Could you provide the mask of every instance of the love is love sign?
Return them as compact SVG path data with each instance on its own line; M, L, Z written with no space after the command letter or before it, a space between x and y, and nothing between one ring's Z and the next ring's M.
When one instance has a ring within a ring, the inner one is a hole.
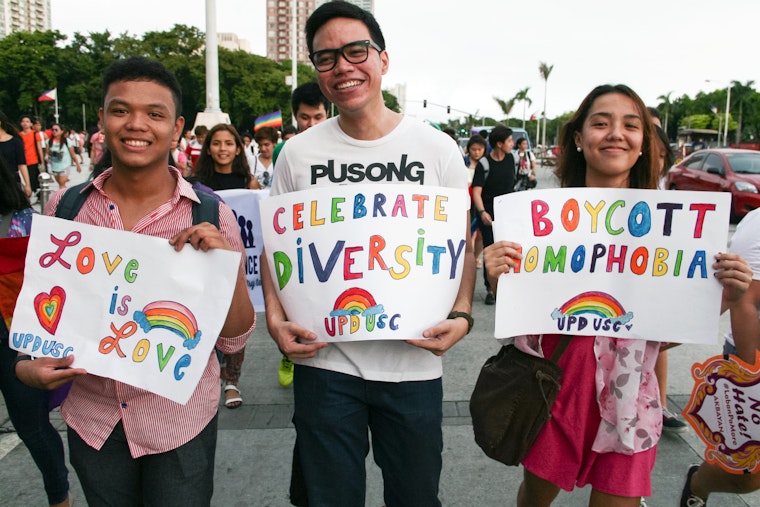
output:
M565 188L512 193L495 198L494 238L520 243L523 258L516 269L500 276L497 297L495 337L504 338L526 334L555 333L604 336L684 343L716 343L722 287L714 277L714 254L726 251L731 194L724 193L594 188Z
M334 186L284 194L261 201L261 215L267 263L280 299L289 319L316 333L319 341L395 340L422 338L422 331L446 318L456 298L464 265L469 199L466 191L443 187L385 184Z
M196 251L189 244L177 253L166 239L114 230L46 216L35 215L26 257L23 283L13 316L9 342L12 348L36 357L64 357L74 353L74 367L86 368L88 373L110 378L150 391L183 404L190 398L209 360L230 306L240 260L240 253L222 250Z

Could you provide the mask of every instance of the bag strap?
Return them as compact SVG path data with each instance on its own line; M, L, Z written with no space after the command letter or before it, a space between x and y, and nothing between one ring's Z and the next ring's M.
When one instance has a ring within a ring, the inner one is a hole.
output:
M93 187L89 187L82 193L82 189L87 186L90 182L84 182L71 187L64 192L55 211L55 217L62 218L69 220L73 220L79 212Z
M55 217L71 220L75 218L82 207L93 188L92 186L83 190L90 182L85 182L71 187L62 195L55 212ZM208 222L218 228L219 226L219 203L214 197L203 191L197 190L195 191L201 203L192 202L192 208L193 226L203 222Z
M478 162L480 163L484 170L484 183L488 176L490 168L490 164L488 159L488 155L486 153Z
M219 228L219 203L214 197L207 193L199 190L194 190L200 201L200 203L193 202L192 207L193 224L196 225L203 222L208 222L218 228Z
M553 362L558 363L558 362L569 344L572 337L568 335L563 335L555 349L550 359Z

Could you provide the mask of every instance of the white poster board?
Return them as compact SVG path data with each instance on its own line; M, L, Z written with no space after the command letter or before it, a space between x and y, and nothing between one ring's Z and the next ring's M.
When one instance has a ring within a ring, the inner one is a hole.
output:
M216 192L232 210L236 218L245 250L245 273L250 297L256 312L261 312L265 311L263 292L261 286L260 259L263 248L263 244L259 205L259 201L269 196L269 190L256 190L234 189L232 190L224 190Z
M494 239L521 243L523 259L516 272L500 275L497 297L495 337L502 338L525 334L556 333L634 338L670 342L711 344L716 342L722 287L713 277L714 254L726 251L731 195L726 193L588 188L566 188L513 193L495 198Z
M85 368L89 373L114 379L155 393L183 404L190 398L209 360L230 306L240 260L240 253L222 250L197 251L188 244L177 253L166 239L114 230L46 216L35 215L25 263L24 280L14 313L9 339L10 347L37 357L60 357L75 354L74 367Z
M271 197L261 202L261 214L267 262L281 302L289 319L315 332L319 341L421 339L423 330L447 318L459 289L466 248L465 241L469 203L467 191L441 187L389 184L385 185L354 185L323 187Z

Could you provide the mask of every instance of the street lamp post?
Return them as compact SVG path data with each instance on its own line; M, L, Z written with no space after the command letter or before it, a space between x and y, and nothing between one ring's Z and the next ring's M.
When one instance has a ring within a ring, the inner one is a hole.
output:
M728 146L727 136L728 132L729 117L730 111L730 102L732 83L733 82L729 81L727 87L727 99L725 111L725 119L723 127L724 129L723 137L723 141L724 145ZM716 83L716 82L707 78L706 82Z
M727 92L727 99L725 116L724 127L724 133L723 140L725 145L728 146L727 136L728 130L729 115L730 101L732 84L733 83L729 82Z

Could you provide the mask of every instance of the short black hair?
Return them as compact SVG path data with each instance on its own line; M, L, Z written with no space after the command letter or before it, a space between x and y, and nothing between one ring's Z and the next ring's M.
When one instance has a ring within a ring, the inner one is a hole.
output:
M322 93L317 82L308 82L299 86L292 92L291 105L293 115L295 116L301 104L305 104L311 107L317 107L321 104L323 105L326 112L329 112L330 106L330 102Z
M310 15L306 22L305 29L306 40L309 52L313 53L313 42L316 32L324 25L331 20L337 18L346 18L358 20L367 26L371 39L383 50L385 50L385 40L379 25L373 15L369 12L353 4L346 1L331 1L322 4Z
M509 137L513 135L513 131L509 128L501 124L497 124L491 131L488 138L489 142L492 147L496 147L498 143L502 143L506 141Z
M182 104L182 92L179 83L174 74L165 67L161 62L143 57L135 56L123 60L119 60L110 65L104 73L102 80L102 97L101 102L105 104L105 98L111 85L116 82L133 81L151 81L166 87L171 91L175 107L175 120L181 116Z
M285 125L282 129L281 134L283 138L287 135L290 134L297 134L298 132L296 127L292 125Z

